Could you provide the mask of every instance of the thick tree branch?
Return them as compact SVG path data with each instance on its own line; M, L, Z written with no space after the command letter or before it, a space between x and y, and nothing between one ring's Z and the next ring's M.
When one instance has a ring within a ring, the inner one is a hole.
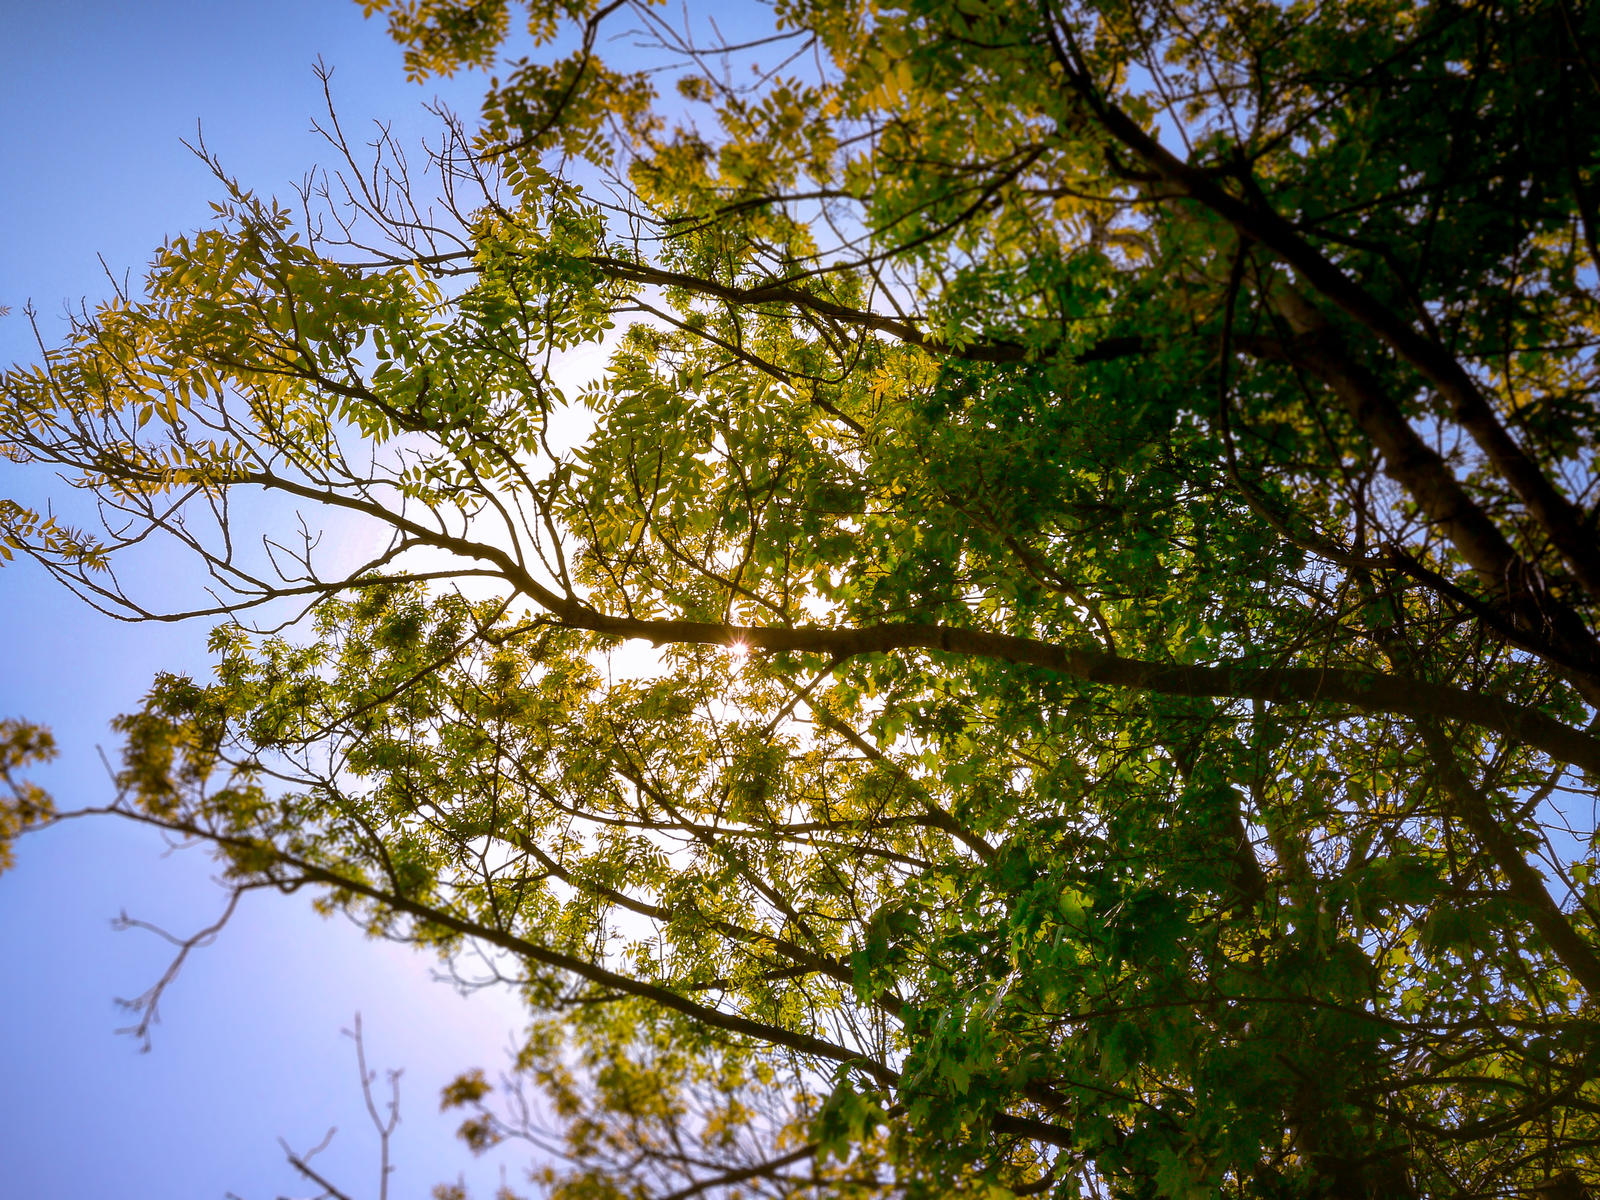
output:
M1377 337L1440 392L1455 417L1514 490L1564 559L1575 578L1590 596L1600 601L1600 548L1586 527L1581 512L1551 482L1499 421L1490 403L1457 359L1445 348L1413 326L1314 247L1291 222L1265 204L1236 197L1222 187L1215 172L1202 170L1178 157L1097 88L1082 57L1063 40L1047 0L1044 18L1067 85L1104 131L1138 158L1159 183L1211 210L1246 237L1266 247L1298 273L1308 286Z
M1265 358L1283 360L1303 369L1327 385L1380 454L1386 473L1407 490L1429 520L1442 531L1492 596L1504 603L1515 627L1538 641L1548 641L1562 661L1577 667L1587 700L1600 704L1600 646L1580 616L1548 592L1538 571L1517 552L1498 526L1468 494L1442 457L1415 432L1376 377L1350 356L1331 327L1313 307L1288 288L1274 298L1299 337L1283 340L1237 335L1234 341L1246 352Z
M1165 664L1122 657L1087 648L1069 648L1028 638L971 629L915 624L884 624L853 629L752 627L683 620L649 620L608 616L575 602L561 602L552 612L564 625L622 638L642 638L657 644L743 645L767 651L817 653L843 658L905 650L921 650L992 659L1041 668L1087 682L1159 694L1286 703L1338 704L1366 713L1463 720L1600 775L1600 739L1548 717L1537 710L1493 696L1392 675L1340 667L1258 667L1227 664L1210 666Z
M597 254L581 260L602 269L610 278L644 285L679 289L739 306L785 305L870 331L883 333L938 355L979 362L1012 363L1025 361L1028 352L1022 344L1004 341L979 341L957 348L938 338L930 337L908 323L876 313L855 309L816 295L790 283L779 281L747 288L721 284L705 278Z
M1553 899L1541 874L1531 866L1512 832L1495 816L1488 798L1474 786L1457 761L1452 743L1435 720L1423 719L1416 722L1442 784L1457 813L1505 876L1509 893L1525 908L1531 922L1560 960L1591 997L1600 997L1600 950L1583 938Z

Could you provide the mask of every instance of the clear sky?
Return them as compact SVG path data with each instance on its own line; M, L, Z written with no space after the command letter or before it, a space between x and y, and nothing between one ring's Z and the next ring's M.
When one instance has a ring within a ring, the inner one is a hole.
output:
M70 1200L239 1195L247 1200L311 1194L284 1164L278 1137L304 1151L335 1124L341 1131L319 1163L353 1196L376 1196L376 1142L362 1110L351 1048L339 1031L361 1012L373 1065L405 1067L392 1196L421 1196L462 1169L486 1196L500 1176L496 1163L472 1164L437 1111L438 1087L462 1067L503 1063L518 1013L508 996L480 994L464 999L429 977L434 964L402 947L369 943L345 923L316 918L304 897L253 896L217 944L197 954L168 993L149 1054L113 1031L127 1022L113 998L142 992L166 967L168 949L150 934L111 930L119 910L186 934L209 922L223 903L201 853L172 853L148 834L104 822L59 828L25 839L0 886L0 1157L5 1195ZM62 306L108 293L98 254L116 273L139 268L163 236L202 225L213 192L205 169L180 144L202 121L207 143L246 184L283 195L325 152L308 127L322 100L311 66L319 54L335 68L334 91L347 129L376 117L417 138L434 127L421 105L436 96L469 113L479 91L472 80L406 85L398 52L352 0L150 0L0 0L0 305L0 360L27 361L34 353L22 306L33 301L48 339L59 334ZM205 671L204 626L129 626L96 617L25 564L0 568L0 715L25 715L55 728L63 759L40 776L64 806L104 801L110 790L94 747L115 748L105 723L134 705L157 669ZM518 1159L508 1158L509 1182L521 1182Z

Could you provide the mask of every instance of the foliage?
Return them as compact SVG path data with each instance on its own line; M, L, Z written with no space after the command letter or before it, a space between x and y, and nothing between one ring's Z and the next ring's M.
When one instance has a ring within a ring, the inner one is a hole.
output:
M162 615L115 567L163 535L209 573L216 679L159 678L127 736L120 814L211 841L238 886L309 886L386 937L490 952L535 1019L507 1086L468 1073L446 1093L475 1149L518 1136L570 1156L544 1183L566 1198L642 1195L1589 1196L1599 1182L1600 938L1592 805L1600 761L1600 500L1595 487L1600 8L1577 3L911 0L776 0L769 36L711 44L646 4L375 1L418 75L507 60L474 133L450 123L423 179L385 142L342 174L286 209L227 179L213 228L166 244L140 298L117 298L0 392L0 445L94 494L106 528L92 537L14 502L0 508L0 550L29 553L92 602L126 616ZM572 356L603 345L604 376L574 388Z
M0 796L0 869L11 866L13 860L11 842L22 832L51 818L54 812L53 801L41 786L18 775L20 768L51 760L56 754L54 739L48 730L18 719L0 719L0 788L4 789Z

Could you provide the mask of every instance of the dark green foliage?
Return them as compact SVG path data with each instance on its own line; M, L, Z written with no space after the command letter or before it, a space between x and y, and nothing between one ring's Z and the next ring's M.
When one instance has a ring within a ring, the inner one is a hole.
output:
M486 99L482 131L446 139L442 207L423 227L394 195L336 205L349 245L232 186L217 229L167 247L141 300L111 305L0 394L0 433L10 454L56 465L111 506L100 542L16 506L0 507L0 548L30 552L102 606L143 611L102 569L157 531L184 542L213 575L219 613L308 604L300 625L271 636L224 625L215 682L161 679L128 734L125 813L214 841L239 886L308 884L388 937L496 952L536 1020L510 1086L541 1092L574 1163L546 1179L564 1198L668 1194L1232 1197L1585 1196L1600 1184L1594 794L1600 678L1596 372L1600 16L1591 4L1250 3L780 2L775 40L704 53L647 6L419 3L381 8L419 74L481 63L566 33L579 49L516 61ZM233 531L245 495L283 496L374 548L361 562L322 560L309 539L255 562ZM446 1093L474 1150L531 1129L471 1072ZM605 373L585 386L560 356L609 337ZM607 33L631 18L649 50L610 66Z

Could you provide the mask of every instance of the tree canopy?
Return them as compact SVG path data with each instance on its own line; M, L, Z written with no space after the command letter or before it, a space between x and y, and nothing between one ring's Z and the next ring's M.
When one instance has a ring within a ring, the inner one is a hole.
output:
M258 196L217 168L215 223L163 246L142 289L91 312L0 391L0 446L93 498L98 523L0 500L0 555L29 554L98 608L133 619L216 617L214 678L161 677L129 716L116 813L212 844L235 888L305 889L385 935L453 954L477 945L528 1001L530 1032L506 1080L467 1071L447 1093L474 1148L518 1136L567 1158L544 1177L556 1196L1584 1197L1600 1186L1600 895L1594 886L1599 697L1600 5L1397 0L777 0L750 31L630 0L372 0L416 75L495 67L478 123L449 118L426 156L325 123L337 167L288 204ZM51 816L20 773L49 741L7 724L5 833ZM198 582L175 608L137 583L139 554L160 541L186 552ZM605 370L578 383L585 347Z

